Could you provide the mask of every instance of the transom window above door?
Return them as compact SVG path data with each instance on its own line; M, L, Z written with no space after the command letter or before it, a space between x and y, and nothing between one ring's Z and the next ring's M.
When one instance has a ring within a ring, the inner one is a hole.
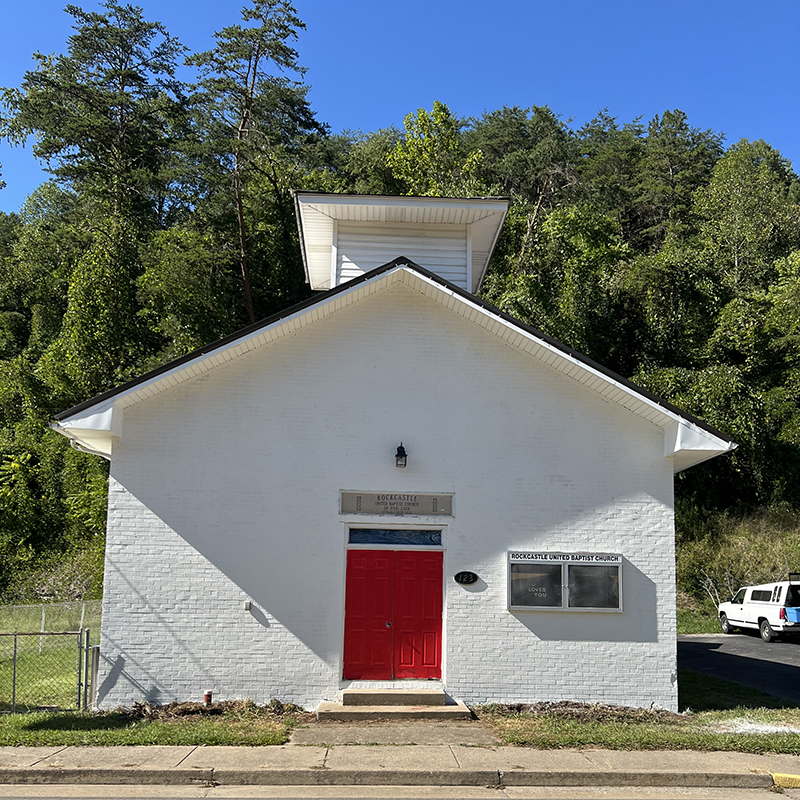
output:
M361 528L349 528L348 545L388 545L411 546L442 546L442 530Z

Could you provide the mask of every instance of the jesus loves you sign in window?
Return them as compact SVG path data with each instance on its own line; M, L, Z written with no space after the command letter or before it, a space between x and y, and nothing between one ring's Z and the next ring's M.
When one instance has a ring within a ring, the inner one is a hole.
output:
M622 611L622 593L621 589L623 557L619 554L567 552L547 553L538 552L508 551L508 607L512 610L616 611Z

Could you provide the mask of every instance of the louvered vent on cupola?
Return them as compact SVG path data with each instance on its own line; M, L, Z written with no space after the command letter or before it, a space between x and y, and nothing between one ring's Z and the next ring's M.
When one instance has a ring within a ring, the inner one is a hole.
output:
M327 194L299 191L294 194L307 281L314 290L328 290L401 257L405 257L465 290L477 294L507 211L508 200L500 198L453 198Z

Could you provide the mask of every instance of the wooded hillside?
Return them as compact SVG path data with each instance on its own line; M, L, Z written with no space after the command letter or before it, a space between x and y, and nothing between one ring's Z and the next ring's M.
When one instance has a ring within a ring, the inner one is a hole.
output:
M607 111L575 130L548 107L506 107L466 120L442 103L411 113L399 128L332 134L310 106L294 41L303 24L288 0L251 0L243 16L216 34L214 49L194 55L138 9L109 0L100 14L68 6L76 28L59 57L39 55L19 87L3 89L0 135L13 144L27 143L52 174L17 214L0 214L0 600L98 596L101 578L107 466L102 459L77 452L48 428L53 414L307 297L290 190L451 196L500 195L511 197L511 210L482 292L489 301L705 420L739 443L736 451L677 476L679 539L692 543L713 541L723 519L779 519L782 532L799 524L800 492L800 185L790 163L765 141L726 143L716 131L696 129L679 109L647 120L618 121ZM683 570L686 591L701 595L707 577ZM175 70L185 59L197 72L192 86L177 79ZM779 551L761 572L788 570Z

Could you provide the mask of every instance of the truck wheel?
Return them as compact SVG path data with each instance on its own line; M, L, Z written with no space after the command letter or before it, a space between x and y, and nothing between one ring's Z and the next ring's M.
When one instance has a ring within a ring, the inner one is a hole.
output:
M759 629L761 637L764 642L769 643L773 641L776 637L774 632L769 623L767 619L762 619L759 624Z
M733 628L730 623L725 613L721 613L719 619L721 629L724 634L733 634Z

